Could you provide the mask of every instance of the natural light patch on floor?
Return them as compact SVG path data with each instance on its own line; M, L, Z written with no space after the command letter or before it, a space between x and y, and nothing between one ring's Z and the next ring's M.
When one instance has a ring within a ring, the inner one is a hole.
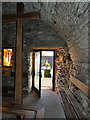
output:
M41 78L41 89L52 89L52 78Z

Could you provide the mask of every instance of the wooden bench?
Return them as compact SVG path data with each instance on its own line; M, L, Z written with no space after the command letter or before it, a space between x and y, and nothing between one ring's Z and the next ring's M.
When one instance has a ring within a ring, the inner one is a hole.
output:
M7 103L2 103L2 107L0 107L0 111L2 111L2 113L8 114L12 114L17 116L17 120L21 120L23 118L25 120L28 118L32 118L38 120L40 118L44 119L44 108L40 108L42 107L38 108L32 107L22 104Z
M69 89L67 88L58 88L58 90L60 97L61 102L63 106L64 110L67 120L71 119L69 118L76 119L86 119L84 118L88 119L85 113L85 112L78 101L77 100L73 95Z

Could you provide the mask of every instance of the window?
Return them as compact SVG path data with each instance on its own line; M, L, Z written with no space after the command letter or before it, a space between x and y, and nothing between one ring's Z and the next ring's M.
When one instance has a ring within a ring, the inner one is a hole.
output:
M3 49L3 66L11 67L12 65L13 60L12 62L12 56L13 54L12 49Z

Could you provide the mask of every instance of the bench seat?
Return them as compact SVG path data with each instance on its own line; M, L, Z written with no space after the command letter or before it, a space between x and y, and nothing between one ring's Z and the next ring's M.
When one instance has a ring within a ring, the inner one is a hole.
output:
M17 120L21 120L22 117L24 120L27 118L34 118L35 119L40 118L44 119L44 108L38 108L32 107L22 104L8 103L2 103L2 107L0 107L0 111L2 111L2 113L7 114L16 115L17 117L18 115Z
M70 88L61 87L63 88L58 88L58 92L60 96L61 104L62 102L63 107L67 120L71 119L69 118L76 119L85 119L86 118L88 120L87 116L85 112L78 101L77 100L74 96L69 89Z

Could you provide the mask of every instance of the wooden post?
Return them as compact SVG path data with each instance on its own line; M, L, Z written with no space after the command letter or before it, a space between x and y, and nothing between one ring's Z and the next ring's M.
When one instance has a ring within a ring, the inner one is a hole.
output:
M22 2L18 2L17 5L17 14L7 15L3 15L2 18L2 22L8 22L17 21L17 34L16 49L16 72L15 77L16 75L15 82L15 103L21 104L23 103L22 88L23 84L22 86L23 80L23 50L22 52L23 46L23 31L22 24L23 26L22 21L25 20L33 19L37 20L35 19L40 19L39 12L25 13L24 12L24 4Z
M23 80L23 33L22 22L22 18L18 18L17 21L17 35L16 50L16 72L15 87L15 103L22 104L23 102L23 97L22 88L23 84L22 86ZM17 13L18 15L23 13L24 11L24 7L23 3L17 3Z

